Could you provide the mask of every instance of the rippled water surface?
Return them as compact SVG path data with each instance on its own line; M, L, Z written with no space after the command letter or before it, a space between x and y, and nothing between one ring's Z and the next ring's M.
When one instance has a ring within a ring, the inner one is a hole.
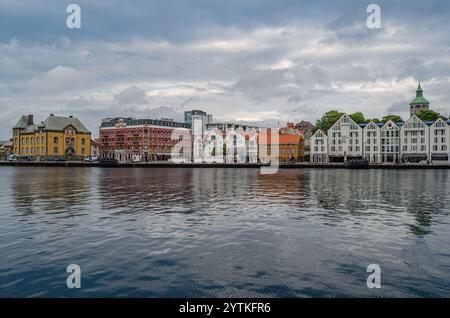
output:
M35 296L93 297L114 296L144 297L352 297L423 296L450 297L450 173L446 170L372 170L362 171L338 170L284 170L275 175L261 175L257 169L126 169L0 167L0 297ZM66 265L76 263L82 271L81 290L71 290L66 287ZM367 266L373 263L381 265L381 289L375 290L366 288Z

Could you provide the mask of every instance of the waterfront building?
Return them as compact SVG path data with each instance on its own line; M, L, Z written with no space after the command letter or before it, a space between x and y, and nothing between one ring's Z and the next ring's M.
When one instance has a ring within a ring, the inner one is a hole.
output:
M7 158L12 154L12 150L13 144L12 140L8 141L0 141L0 161L4 161L9 159Z
M173 147L180 143L184 139L190 142L185 142L179 154L189 161L191 156L191 150L190 131L191 125L188 123L176 122L169 119L141 119L117 117L103 119L99 131L99 139L100 157L105 158L116 158L119 162L164 161L171 159Z
M355 135L350 143L351 138L347 138L348 154L347 158L363 158L367 160L371 163L387 163L450 162L450 121L446 121L439 119L434 122L425 122L414 115L404 123L396 123L389 121L382 125L371 122L367 124L358 125L360 128L364 137L362 141L357 141ZM343 144L346 139L342 137L343 129L337 130L335 125L326 132L319 130L311 137L311 157L310 161L315 163L326 162L342 162L342 157L344 153L344 146ZM343 115L338 122L347 122L347 115ZM328 147L324 147L324 143L328 143ZM359 143L362 147L356 148ZM351 152L350 147L354 147ZM351 131L347 134L350 136Z
M34 124L33 115L23 115L13 128L13 151L15 156L20 157L25 157L30 160L80 160L84 157L90 155L90 150L91 132L82 124L80 120L72 116L67 117L50 114L48 118L39 124Z
M310 139L310 161L313 163L327 163L329 158L328 157L328 138L327 134L324 130L318 129L313 135Z
M203 142L204 138L204 134L206 129L206 125L213 123L213 117L212 115L200 110L193 110L189 111L184 111L184 121L191 126L192 142L192 153L193 161L197 163L203 162L204 154L204 146Z
M278 155L280 163L291 163L304 161L305 151L305 139L302 131L296 128L293 123L288 122L286 127L278 128ZM262 136L262 138L259 138L259 145L263 145L267 147L267 154L270 158L272 148L271 129L267 129L267 137ZM261 157L265 154L260 154ZM266 158L266 162L269 160Z
M416 97L411 101L410 106L410 116L415 115L421 110L425 109L429 109L429 107L430 103L423 97L423 90L420 84L420 82L416 91Z
M450 124L440 118L430 125L430 140L430 158L429 156L431 162L435 162L440 161L449 162L450 160L449 152L450 144Z
M404 123L395 123L389 119L380 129L381 133L381 163L399 163L400 157L400 126Z
M345 113L328 131L329 155L329 162L346 162L348 158L362 158L363 134L362 128Z
M364 145L363 154L364 152L363 158L372 163L381 163L381 129L380 125L375 123L372 121L365 125L360 125L363 129L363 139Z
M223 157L223 162L228 163L258 163L258 127L254 126L235 123L210 123L206 125L207 131L215 131L220 132L223 139L223 149L222 153Z
M429 129L428 125L415 115L412 115L402 126L400 130L401 150L401 158L402 162L412 162L429 161L429 150L430 146L429 141Z

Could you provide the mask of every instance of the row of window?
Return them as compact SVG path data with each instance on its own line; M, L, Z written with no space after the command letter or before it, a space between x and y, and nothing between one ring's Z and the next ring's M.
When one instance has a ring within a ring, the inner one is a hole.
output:
M21 142L22 140L22 145L34 145L34 140L35 142L36 140L36 144L40 144L44 145L45 143L45 138L43 137L36 137L36 139L35 141L34 137L22 137ZM75 140L74 138L68 139L70 138L66 138L66 144L70 144L69 143L73 145L75 144ZM58 144L59 140L59 138L58 137L54 137L53 142L56 146ZM81 144L84 145L86 144L86 139L84 138L81 139ZM15 144L18 144L18 138L15 138Z
M21 154L24 155L35 155L33 154L40 155L45 155L45 147L40 148L36 148L36 153L34 149L35 148L23 147L21 149ZM58 154L58 147L54 147L53 150L53 154L56 155ZM82 155L85 155L86 153L85 148L82 148L81 151Z

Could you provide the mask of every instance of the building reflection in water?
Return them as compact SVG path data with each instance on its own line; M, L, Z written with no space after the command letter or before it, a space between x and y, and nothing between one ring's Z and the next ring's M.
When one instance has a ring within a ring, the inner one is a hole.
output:
M17 211L25 215L35 213L43 213L50 214L63 213L69 216L74 213L77 214L82 211L84 207L89 205L91 200L91 192L94 188L93 177L88 169L82 168L29 168L25 167L20 169L15 169L12 178L12 191L14 199L14 204Z

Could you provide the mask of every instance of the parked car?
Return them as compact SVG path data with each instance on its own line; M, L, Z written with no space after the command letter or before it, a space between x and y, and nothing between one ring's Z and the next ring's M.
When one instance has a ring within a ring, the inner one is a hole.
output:
M13 161L17 161L17 158L13 155L9 155L8 157L8 161L11 161L9 162Z

